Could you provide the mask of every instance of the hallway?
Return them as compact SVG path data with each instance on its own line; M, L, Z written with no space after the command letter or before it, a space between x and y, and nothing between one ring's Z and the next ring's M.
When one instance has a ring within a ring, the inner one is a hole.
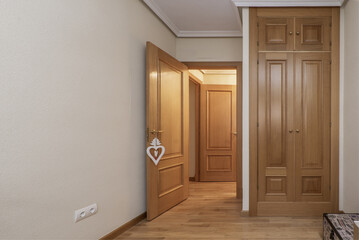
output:
M292 217L254 217L252 218L240 216L241 206L239 201L235 197L235 183L201 182L190 182L190 195L187 200L150 222L144 220L137 225L121 235L117 239L190 239L278 239L321 239L322 231L322 218Z

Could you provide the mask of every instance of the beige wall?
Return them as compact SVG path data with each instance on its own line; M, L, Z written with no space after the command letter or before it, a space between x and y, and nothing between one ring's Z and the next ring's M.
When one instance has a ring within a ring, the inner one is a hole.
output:
M211 84L228 85L236 85L237 81L237 79L236 75L226 75L208 74L204 74L204 84Z
M359 39L359 31L358 27L359 17L359 0L349 0L344 9L344 22L345 26L344 33L344 94L344 120L343 125L344 129L343 138L344 136L343 149L343 210L346 212L359 212L359 150L358 146L359 142L359 132L358 128L359 116L358 98L359 94L359 70L358 66L359 56L359 49L358 45Z
M176 57L181 61L242 61L242 38L177 38L176 43Z
M98 239L146 210L145 153L145 42L149 40L175 56L175 37L148 9L140 0L31 0L0 0L0 150L0 239ZM93 203L98 203L98 214L74 224L74 211Z

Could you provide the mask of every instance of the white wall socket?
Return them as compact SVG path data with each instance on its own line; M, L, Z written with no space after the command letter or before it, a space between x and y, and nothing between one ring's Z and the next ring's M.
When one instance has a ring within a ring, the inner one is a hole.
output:
M80 221L97 213L97 205L96 203L81 209L75 211L75 222L76 222Z

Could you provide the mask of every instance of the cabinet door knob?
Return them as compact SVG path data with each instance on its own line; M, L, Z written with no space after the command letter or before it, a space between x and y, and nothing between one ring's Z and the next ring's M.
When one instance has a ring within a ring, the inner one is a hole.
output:
M296 132L299 133L301 131L298 129L296 129Z
M296 35L300 35L300 32L296 32Z
M289 32L289 35L292 35L293 33L294 32Z
M292 128L290 131L289 129L289 133L292 133L293 132Z

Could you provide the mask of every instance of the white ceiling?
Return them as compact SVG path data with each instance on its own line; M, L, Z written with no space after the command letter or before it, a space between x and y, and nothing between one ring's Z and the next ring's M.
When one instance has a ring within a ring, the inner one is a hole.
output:
M242 25L239 13L237 8L231 0L143 0L162 20L174 33L178 37L238 37L242 36Z
M347 0L143 0L152 10L173 32L178 37L242 37L242 23L239 11L237 7L320 7L341 6Z

